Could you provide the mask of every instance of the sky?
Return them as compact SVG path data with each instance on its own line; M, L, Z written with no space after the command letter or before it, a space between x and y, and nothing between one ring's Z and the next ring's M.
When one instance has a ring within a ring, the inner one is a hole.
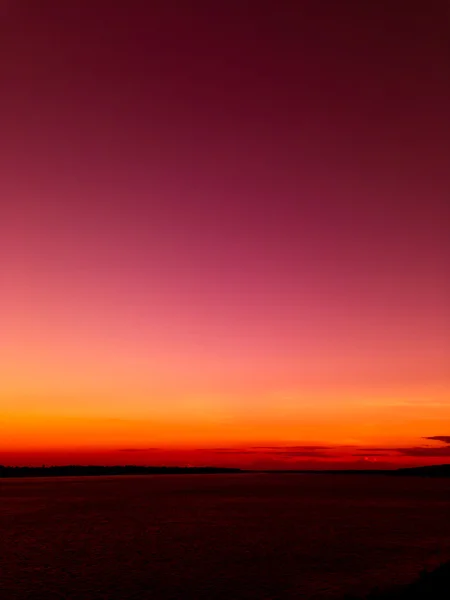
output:
M211 464L260 468L387 467L448 462L450 457L450 206L450 91L448 41L450 10L447 2L262 1L221 3L72 1L0 1L0 464L126 463L147 464Z

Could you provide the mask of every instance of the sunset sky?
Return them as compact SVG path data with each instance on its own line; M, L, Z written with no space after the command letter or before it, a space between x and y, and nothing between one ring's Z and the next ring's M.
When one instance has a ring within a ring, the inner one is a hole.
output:
M323 1L186 2L0 1L0 464L82 463L191 464L299 468L391 466L450 462L450 61L448 51L450 12L448 3Z

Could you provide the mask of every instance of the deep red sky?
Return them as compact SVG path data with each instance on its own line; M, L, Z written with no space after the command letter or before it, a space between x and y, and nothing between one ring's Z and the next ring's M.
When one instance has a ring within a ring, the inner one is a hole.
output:
M449 6L447 2L232 2L91 2L27 1L1 4L0 183L1 187L0 462L174 462L267 465L357 465L365 457L381 464L444 462L450 451L445 441L421 439L450 433L450 286L449 281L450 113Z

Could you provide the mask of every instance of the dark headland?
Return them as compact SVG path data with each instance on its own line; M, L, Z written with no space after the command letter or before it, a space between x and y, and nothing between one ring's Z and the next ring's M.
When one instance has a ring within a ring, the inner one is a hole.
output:
M432 571L423 571L417 579L408 585L400 586L387 590L375 590L365 597L346 596L343 600L448 600L450 597L450 561L441 565Z
M290 470L265 471L268 473L296 473L316 475L355 475L386 476L399 477L404 476L427 477L450 477L450 464L442 464L440 465L435 465L419 467L403 468L387 470L376 469L358 470L351 469L346 470Z
M295 474L324 475L360 475L400 477L404 476L423 477L450 477L450 464L443 464L430 466L389 470L268 470L248 470L244 469L206 466L202 467L142 466L135 465L115 466L91 466L77 465L32 467L28 466L0 466L0 478L39 477L80 476L101 476L134 475L193 474L236 474L240 473Z

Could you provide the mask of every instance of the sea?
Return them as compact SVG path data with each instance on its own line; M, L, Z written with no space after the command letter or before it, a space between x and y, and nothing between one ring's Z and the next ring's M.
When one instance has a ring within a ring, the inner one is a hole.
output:
M0 480L0 596L2 600L105 599L162 599L228 600L341 599L347 594L360 594L413 580L424 569L431 569L450 558L450 479L383 476L243 473L206 475L166 475L9 479Z

